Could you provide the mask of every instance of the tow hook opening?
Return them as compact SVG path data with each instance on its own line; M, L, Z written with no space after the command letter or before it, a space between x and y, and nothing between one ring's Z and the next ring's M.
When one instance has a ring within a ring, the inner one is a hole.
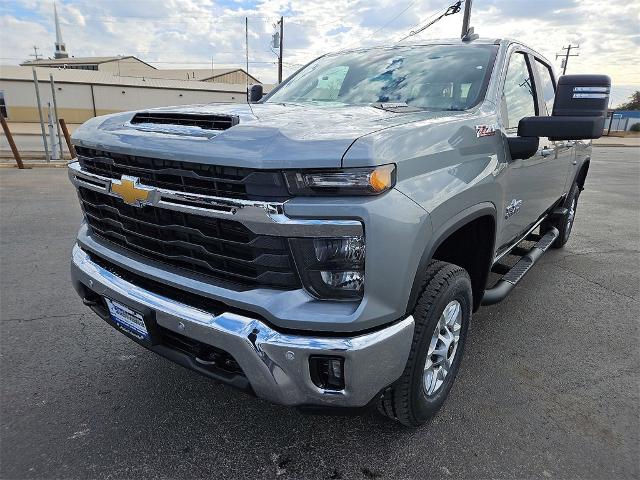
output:
M83 304L91 308L97 315L103 319L109 318L109 311L105 301L103 297L83 284L81 284L82 290L83 291L82 300Z

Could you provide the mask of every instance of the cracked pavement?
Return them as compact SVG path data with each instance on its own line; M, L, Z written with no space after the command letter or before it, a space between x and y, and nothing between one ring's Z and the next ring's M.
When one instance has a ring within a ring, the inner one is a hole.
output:
M550 251L502 304L480 310L474 316L462 368L445 407L429 425L416 430L407 430L372 413L358 417L309 416L247 396L208 380L148 352L115 331L82 305L69 283L69 255L81 216L74 191L62 169L0 170L0 478L277 478L281 479L502 478L636 478L640 477L639 398L640 361L638 320L640 313L640 154L639 149L597 147L580 204L572 237L564 251Z

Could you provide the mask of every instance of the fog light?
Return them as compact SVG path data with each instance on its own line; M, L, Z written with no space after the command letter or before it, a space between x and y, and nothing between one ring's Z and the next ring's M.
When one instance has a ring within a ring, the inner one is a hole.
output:
M340 357L334 357L314 356L309 359L310 374L312 382L318 387L327 390L343 390L345 387L344 372L344 358Z
M362 290L364 279L364 273L360 271L333 272L329 271L321 271L320 273L323 281L329 286L333 288L338 288L347 291L358 291Z
M351 237L289 239L294 254L297 268L304 286L313 295L322 299L357 299L362 297L364 288L365 240L363 236L349 236Z

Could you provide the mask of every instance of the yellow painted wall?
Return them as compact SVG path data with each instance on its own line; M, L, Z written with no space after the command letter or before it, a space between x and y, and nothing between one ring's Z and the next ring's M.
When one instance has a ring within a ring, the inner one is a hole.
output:
M104 85L93 85L93 91L97 116L108 113L164 106L219 102L244 102L246 97L241 93L201 91ZM56 97L60 119L64 118L67 123L81 123L94 116L91 86L86 84L56 83ZM3 90L9 122L39 122L34 84L28 81L0 80L0 92ZM39 82L39 86L43 111L46 117L47 102L53 104L51 91L49 82Z

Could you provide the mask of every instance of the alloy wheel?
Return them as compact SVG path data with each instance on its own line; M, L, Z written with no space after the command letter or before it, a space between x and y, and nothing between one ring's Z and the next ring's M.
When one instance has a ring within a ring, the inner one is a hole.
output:
M442 386L444 381L451 369L458 347L462 323L462 308L459 301L453 300L445 307L434 330L427 353L424 369L423 380L423 384L424 390L427 396L433 396Z

